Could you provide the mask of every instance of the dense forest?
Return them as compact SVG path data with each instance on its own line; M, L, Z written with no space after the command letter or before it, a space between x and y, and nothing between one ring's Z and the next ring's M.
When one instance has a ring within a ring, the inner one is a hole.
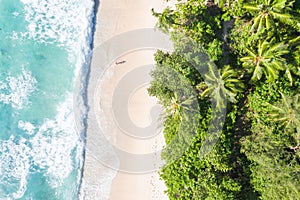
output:
M183 1L177 0L175 9L168 7L161 13L151 10L158 20L157 27L171 35L175 48L174 52L158 51L155 56L156 65L151 74L153 79L148 90L149 94L158 98L165 109L163 120L166 145L162 153L162 158L168 163L159 171L161 178L166 182L169 199L235 199L295 200L300 199L300 53L300 0L215 0L191 0Z

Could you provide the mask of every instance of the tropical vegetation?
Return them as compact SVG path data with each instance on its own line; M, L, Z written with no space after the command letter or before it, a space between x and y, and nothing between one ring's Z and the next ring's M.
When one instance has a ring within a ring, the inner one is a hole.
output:
M198 0L174 1L175 7L168 7L161 13L151 10L158 19L157 27L166 33L170 34L175 48L173 52L158 51L155 56L156 65L151 74L153 79L148 90L149 94L158 98L165 109L163 120L166 145L161 154L166 163L159 172L167 187L166 193L170 199L197 200L207 199L242 200L252 199L277 200L295 200L300 199L300 20L300 0Z

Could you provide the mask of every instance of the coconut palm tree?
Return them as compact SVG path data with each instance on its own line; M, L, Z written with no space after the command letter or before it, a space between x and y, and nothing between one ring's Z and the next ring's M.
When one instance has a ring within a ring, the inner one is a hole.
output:
M249 54L240 59L243 65L249 72L253 74L251 80L261 80L263 73L267 78L271 82L277 79L280 70L285 70L287 67L285 58L282 56L289 53L286 45L282 42L278 43L274 43L274 38L269 42L266 40L263 41L259 40L257 48L253 50L247 48L246 51Z
M252 31L256 31L258 33L271 29L273 24L274 24L275 19L283 23L295 25L298 21L295 19L293 19L292 15L289 14L293 5L294 1L286 0L262 0L261 3L245 3L243 7L245 9L254 15L252 28L251 29Z
M282 98L280 102L274 105L270 104L266 104L270 106L271 110L269 114L270 119L273 121L277 122L281 125L279 126L283 126L286 128L300 128L300 96L299 94L292 97L287 96L281 93Z
M238 79L238 75L236 71L235 71L228 65L226 65L223 69L219 69L218 71L214 70L213 64L209 64L208 68L209 72L205 75L205 82L200 83L197 87L200 92L200 97L204 97L211 96L216 102L216 106L220 109L225 107L224 101L224 97L228 99L231 102L236 102L236 98L235 98L238 93L243 91L244 86L241 80Z
M167 105L166 110L167 115L173 117L173 119L177 120L182 121L185 116L186 118L185 112L192 110L192 104L194 101L195 100L191 97L189 98L179 97L179 96L177 92L174 92L174 94L170 101L170 104Z

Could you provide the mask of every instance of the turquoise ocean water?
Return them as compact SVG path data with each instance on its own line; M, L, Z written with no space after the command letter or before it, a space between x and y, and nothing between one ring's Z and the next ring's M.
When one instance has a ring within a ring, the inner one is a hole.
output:
M90 57L90 46L92 34L93 0L0 0L0 200L20 199L47 200L69 200L77 199L80 185L84 143L83 136L84 129L80 120L76 123L74 109L79 111L80 116L84 116L85 109L82 103L75 104L74 98L78 98L76 102L82 102L80 95L84 88L84 82L75 89L75 80L84 80Z

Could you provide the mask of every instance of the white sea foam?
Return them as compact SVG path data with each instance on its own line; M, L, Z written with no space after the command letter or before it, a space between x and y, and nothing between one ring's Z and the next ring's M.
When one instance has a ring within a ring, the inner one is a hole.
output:
M69 176L73 169L74 165L78 165L80 163L74 163L72 155L75 150L77 153L76 157L81 154L82 150L81 142L75 129L75 125L74 114L72 110L72 96L70 93L65 101L57 107L57 114L54 119L45 119L43 124L35 126L31 123L20 120L18 123L19 128L26 131L29 134L34 134L33 138L28 140L21 138L16 142L15 137L11 136L10 140L0 141L0 199L17 199L23 196L27 188L27 183L26 179L30 168L36 166L40 169L46 170L47 179L50 185L55 188L63 185L65 179ZM81 162L81 160L77 160L76 162Z
M19 33L19 36L14 35L13 38L19 38L17 37L33 39L41 43L54 43L65 48L69 53L68 57L70 62L75 64L74 76L74 80L79 80L75 93L78 111L83 116L85 116L86 110L82 96L86 87L86 78L88 71L91 58L92 29L93 25L92 22L94 15L94 0L51 0L53 1L45 0L20 0L25 6L25 17L28 24L28 28L27 32Z
M27 183L26 179L29 172L30 164L30 149L25 143L24 138L16 142L14 137L12 135L9 140L4 141L0 141L0 161L1 159L0 166L0 199L7 199L5 200L14 199L18 199L22 197L26 191L26 187ZM7 189L9 192L8 194Z
M19 34L19 36L14 35L13 38L17 38L19 37L29 39L33 39L41 43L55 43L69 51L69 61L76 64L75 73L75 79L79 78L86 77L91 56L91 50L90 46L92 42L92 29L93 25L92 21L94 16L94 0L51 0L53 1L45 0L20 0L25 6L25 18L28 23L27 31Z
M79 138L75 129L74 115L72 111L72 95L69 95L66 101L59 105L57 110L58 112L55 119L45 119L44 123L41 126L37 127L37 131L33 138L30 141L32 148L32 157L34 164L38 166L42 169L47 169L47 177L49 182L52 187L57 187L62 185L65 178L69 176L73 169L72 153L77 146L79 142Z
M0 82L0 102L1 102L5 104L11 104L12 107L16 109L21 109L25 106L29 104L29 98L30 94L36 90L36 85L37 81L36 80L32 75L30 71L26 71L23 66L22 69L22 73L18 76L17 77L9 76L5 79L5 81Z
M76 48L78 41L84 40L86 35L90 35L89 29L91 25L89 19L93 12L93 0L81 0L83 1L75 0L51 0L53 1L45 0L21 0L22 3L25 4L25 19L29 24L27 33L29 38L34 39L40 42L49 43L58 43L62 46L66 46L70 48Z
M72 133L76 133L73 114L83 117L77 121L77 125L80 132L84 130L84 118L86 115L86 109L83 96L86 84L86 80L91 54L90 45L92 41L92 21L94 14L94 0L54 0L50 1L46 0L20 0L25 6L25 17L28 24L27 32L17 34L14 38L20 38L33 39L40 43L54 43L66 49L69 53L68 57L70 62L75 64L74 79L80 80L78 85L76 85L75 91L76 103L74 113L71 112L68 106L73 105L73 102L67 101L67 103L61 106L61 110L66 110L58 113L56 120L46 120L43 126L39 127L39 130L36 136L34 145L40 150L36 154L40 156L35 158L36 162L43 166L43 164L49 165L58 159L58 162L53 165L49 168L48 172L53 175L54 179L63 179L69 173L72 166L70 162L66 162L61 158L66 158L68 151L77 145L77 151L81 153L77 155L77 159L81 162L80 165L83 166L83 159L82 155L83 149L83 144L78 142L79 135L74 136ZM51 142L44 140L50 132L54 136ZM65 128L64 124L71 124ZM64 132L64 136L58 134ZM73 124L70 123L73 119ZM61 167L61 173L59 171Z
M13 34L13 39L32 39L40 43L44 43L57 44L69 52L69 61L75 64L74 78L79 80L75 92L75 103L70 98L58 108L58 113L55 119L46 119L42 125L35 127L32 140L30 142L32 145L32 157L35 164L42 168L47 170L48 180L53 187L60 186L73 169L73 165L70 155L75 147L80 154L76 154L78 161L82 162L82 153L83 146L79 135L76 135L74 114L83 117L76 122L80 133L83 129L84 123L84 118L86 115L85 101L83 96L86 85L86 77L90 60L91 54L90 44L92 40L92 20L94 13L93 6L94 0L89 0L20 0L25 6L25 15L28 26L26 31L22 33ZM100 193L98 192L97 199L109 191L110 184L109 181L105 185L101 186ZM108 176L111 181L114 175ZM72 109L73 102L75 105L75 110ZM24 126L20 125L25 130Z
M34 133L35 127L32 123L28 122L25 122L21 120L18 122L18 128L23 130L26 131L27 134L32 135Z

